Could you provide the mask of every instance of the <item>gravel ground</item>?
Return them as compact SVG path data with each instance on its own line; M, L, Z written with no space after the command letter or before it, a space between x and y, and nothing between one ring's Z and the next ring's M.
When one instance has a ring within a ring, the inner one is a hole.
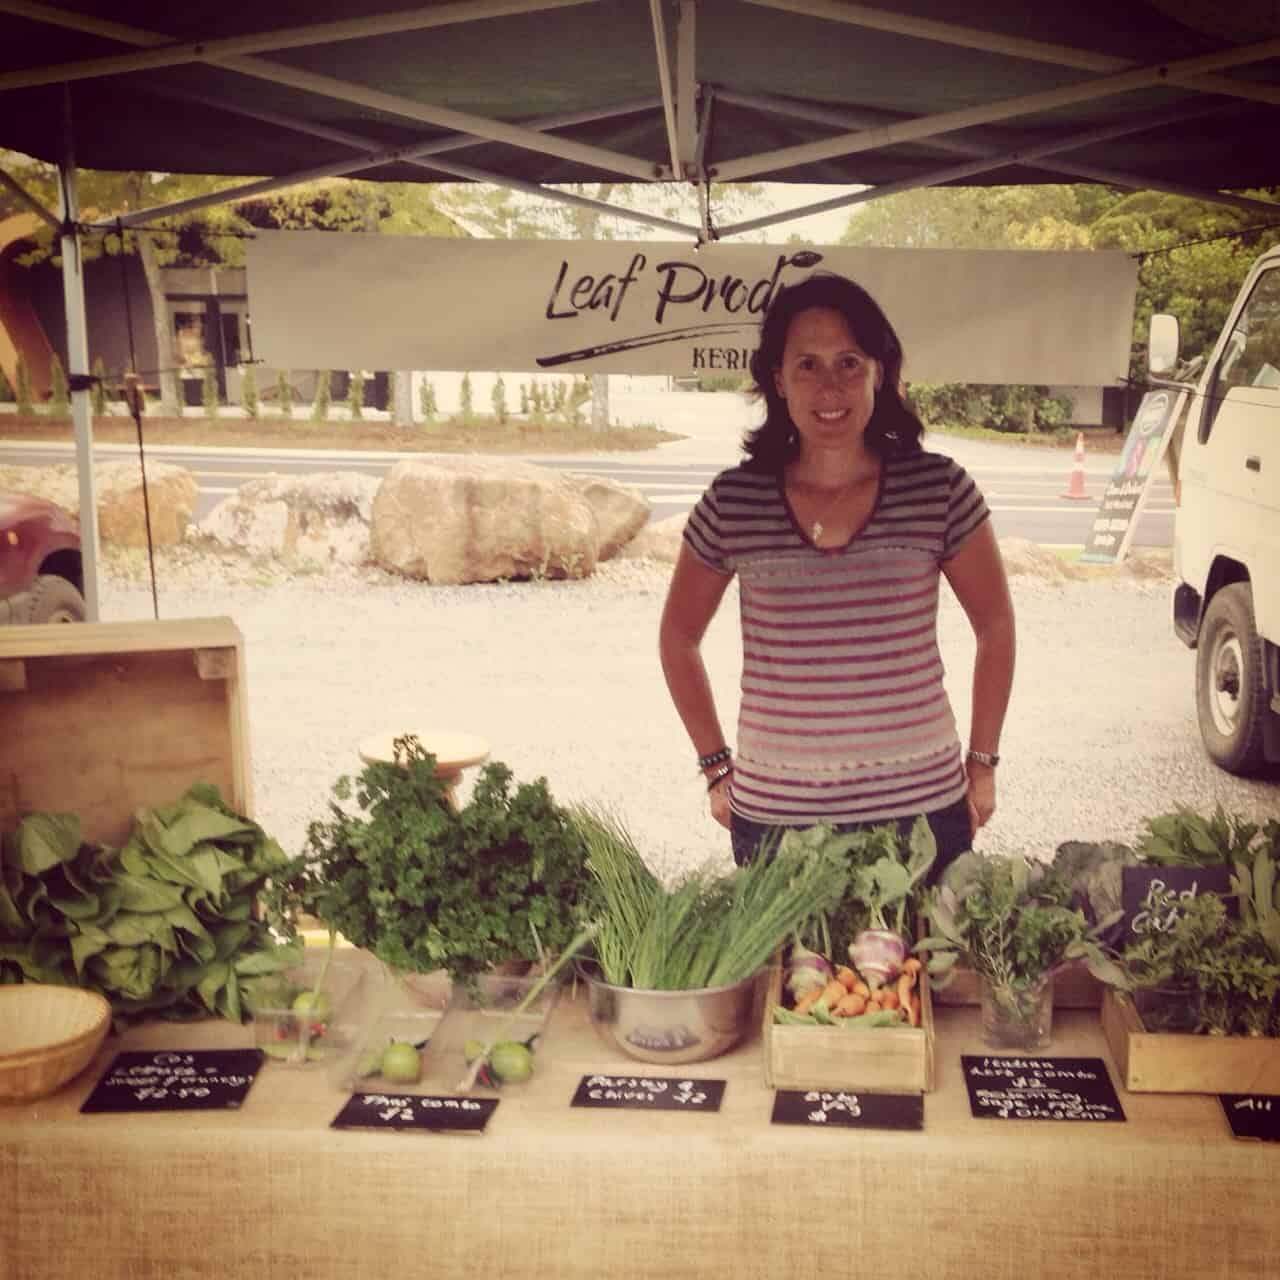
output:
M358 769L357 743L372 733L418 725L478 733L520 781L545 774L557 799L599 801L619 812L655 869L666 875L711 858L730 866L727 833L710 821L689 745L666 693L656 654L656 632L670 568L646 560L606 564L589 581L445 587L411 583L373 571L293 577L259 566L183 552L160 563L161 617L229 615L245 634L256 818L291 851L301 849L308 821L321 814L335 778ZM1202 752L1193 709L1193 655L1170 633L1167 578L1048 582L1024 575L1012 580L1019 630L1018 674L1002 747L998 812L976 842L983 851L1049 854L1062 839L1133 839L1147 818L1184 804L1208 811L1216 804L1256 818L1280 813L1280 780L1244 781L1214 769ZM740 654L733 587L705 640L705 651L726 728L735 724ZM973 641L959 607L945 593L940 623L949 690L963 732L967 725ZM103 565L103 620L149 618L152 598L137 561Z

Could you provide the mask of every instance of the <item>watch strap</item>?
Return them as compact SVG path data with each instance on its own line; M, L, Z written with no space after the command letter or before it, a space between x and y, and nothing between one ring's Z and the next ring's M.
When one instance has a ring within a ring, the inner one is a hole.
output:
M1000 757L998 754L988 753L971 749L966 752L966 761L972 760L984 765L994 768L999 764Z

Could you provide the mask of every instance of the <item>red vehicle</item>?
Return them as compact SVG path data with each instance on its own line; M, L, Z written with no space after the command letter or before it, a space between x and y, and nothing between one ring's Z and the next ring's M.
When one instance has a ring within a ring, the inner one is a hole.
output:
M0 491L0 623L29 624L81 622L86 618L80 538L77 520L57 504L25 494Z

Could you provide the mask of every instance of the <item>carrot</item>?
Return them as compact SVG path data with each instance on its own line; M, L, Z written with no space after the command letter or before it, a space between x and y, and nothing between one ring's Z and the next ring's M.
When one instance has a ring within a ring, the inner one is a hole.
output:
M858 995L851 993L845 996L835 1007L833 1011L837 1016L844 1017L861 1015L866 1009L866 1002L864 998Z
M899 1008L900 1004L898 993L891 990L885 990L880 997L880 1005L882 1009L889 1010L893 1010Z
M844 996L848 993L843 983L832 979L821 992L821 996L828 1007L833 1009Z
M807 1014L823 995L822 988L812 988L797 1000L793 1011L798 1014Z
M915 984L914 975L904 973L900 976L897 986L897 995L900 1003L904 1008L909 1001Z
M852 992L854 986L857 981L857 976L852 969L847 966L839 966L835 972L836 979L842 983L848 992Z
M910 998L908 1009L908 1019L912 1027L919 1027L921 1024L921 1000L918 994L913 993Z
M857 979L850 988L851 993L862 995L865 1000L871 996L871 990L867 983L861 979Z
M918 974L923 968L923 964L918 957L910 957L904 961L902 968L902 972L914 975Z

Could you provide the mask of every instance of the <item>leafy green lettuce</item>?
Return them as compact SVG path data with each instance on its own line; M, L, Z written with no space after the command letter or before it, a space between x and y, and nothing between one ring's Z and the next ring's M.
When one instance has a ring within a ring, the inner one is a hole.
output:
M226 807L216 787L197 783L174 805L138 811L129 841L119 850L83 842L79 818L66 814L32 814L4 837L0 852L0 982L33 981L86 987L107 996L118 1020L151 1014L178 1018L216 1014L241 1022L247 997L265 976L299 963L303 949L281 907L277 883L287 881L292 863L261 827Z

